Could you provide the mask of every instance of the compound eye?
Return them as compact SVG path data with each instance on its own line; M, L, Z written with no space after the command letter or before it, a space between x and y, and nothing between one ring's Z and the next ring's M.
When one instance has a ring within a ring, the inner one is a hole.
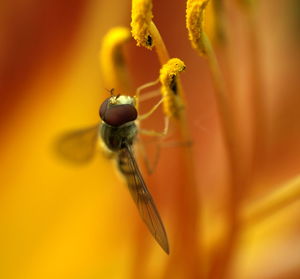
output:
M108 101L106 99L102 105L101 104L100 111L100 116L103 121L107 124L116 127L118 127L126 123L136 120L137 116L137 111L136 109L133 105L129 104L113 105L109 105ZM104 107L103 109L101 108Z
M104 121L105 116L110 100L110 98L107 98L101 105L99 110L99 114L102 120Z

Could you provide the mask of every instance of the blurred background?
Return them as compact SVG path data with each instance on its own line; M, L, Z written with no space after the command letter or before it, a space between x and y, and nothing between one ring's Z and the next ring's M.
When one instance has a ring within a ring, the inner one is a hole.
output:
M207 60L197 55L190 46L185 25L185 1L153 1L154 20L172 57L179 57L186 63L187 69L181 76L186 96L186 108L193 147L193 166L196 171L196 185L187 185L181 171L183 162L179 160L182 147L176 146L163 149L154 175L144 175L156 201L170 238L171 256L165 255L150 236L140 218L123 182L118 177L113 164L100 154L87 166L70 166L58 160L51 150L54 139L63 132L92 125L99 121L98 110L101 103L108 95L101 77L99 53L102 38L111 28L120 25L130 27L131 1L78 0L74 1L59 0L6 0L0 2L0 156L1 160L0 217L0 278L75 278L221 278L225 277L239 279L300 278L300 195L298 177L300 173L300 89L299 77L300 65L300 5L298 0L268 0L264 1L212 0L207 15L207 31L215 47L226 82L238 129L241 164L247 173L244 185L240 185L238 203L236 207L239 216L251 216L238 228L229 261L222 263L223 242L227 241L225 230L228 183L228 168L218 114ZM125 60L129 70L133 96L135 87L158 78L160 65L154 53L137 47L132 39L124 48ZM258 220L251 215L251 208L275 192L280 203ZM199 201L192 206L193 212L185 209L185 187L195 187ZM193 227L193 236L197 236L197 242L189 238L189 220L194 218L199 227ZM280 191L287 185L291 188L287 199ZM156 128L158 115L149 120L149 126ZM226 269L225 273L218 273L217 269Z

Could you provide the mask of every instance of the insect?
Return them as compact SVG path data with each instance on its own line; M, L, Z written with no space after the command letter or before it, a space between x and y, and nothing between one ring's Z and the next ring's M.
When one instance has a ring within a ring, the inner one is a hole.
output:
M169 246L166 231L153 199L147 187L140 171L134 155L133 146L138 133L137 121L138 113L136 107L136 98L124 95L116 95L115 97L111 91L111 96L102 103L100 107L99 113L101 120L101 124L82 130L68 133L61 137L57 143L58 152L64 157L75 162L83 163L91 159L96 149L96 143L99 135L107 149L116 155L117 165L119 170L126 180L129 191L137 207L141 217L151 233L158 243L167 254L169 254Z

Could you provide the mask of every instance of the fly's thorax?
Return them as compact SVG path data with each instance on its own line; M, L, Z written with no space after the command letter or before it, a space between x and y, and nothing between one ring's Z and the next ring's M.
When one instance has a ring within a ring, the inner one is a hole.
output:
M132 145L136 137L137 133L137 127L134 121L127 123L118 127L114 127L109 125L104 122L102 124L100 132L103 141L109 150L113 151L117 151L121 150L124 146L125 143Z

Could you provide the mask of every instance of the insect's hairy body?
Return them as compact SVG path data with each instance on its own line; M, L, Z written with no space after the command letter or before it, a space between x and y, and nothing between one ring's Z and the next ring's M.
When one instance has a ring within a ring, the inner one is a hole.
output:
M111 151L117 153L117 163L119 171L123 174L127 181L129 183L132 178L135 174L135 171L130 166L128 162L128 157L124 156L124 152L121 151L128 146L132 146L136 138L137 134L137 127L135 122L131 122L125 124L120 127L113 127L103 122L100 130L100 134L107 148Z
M107 124L103 122L101 126L100 133L101 136L104 142L108 149L114 152L120 151L121 149L125 147L125 143L131 146L133 143L136 137L137 133L137 127L135 123L136 122L131 122L121 125L123 126L118 127L114 127Z
M154 237L167 254L169 251L169 247L166 232L152 197L147 188L141 173L134 157L132 146L136 138L138 129L136 124L137 118L137 111L135 107L135 99L130 96L113 96L104 101L100 108L100 115L102 122L100 133L104 143L108 149L116 154L117 163L119 170L126 180L128 188L141 216L143 220Z

